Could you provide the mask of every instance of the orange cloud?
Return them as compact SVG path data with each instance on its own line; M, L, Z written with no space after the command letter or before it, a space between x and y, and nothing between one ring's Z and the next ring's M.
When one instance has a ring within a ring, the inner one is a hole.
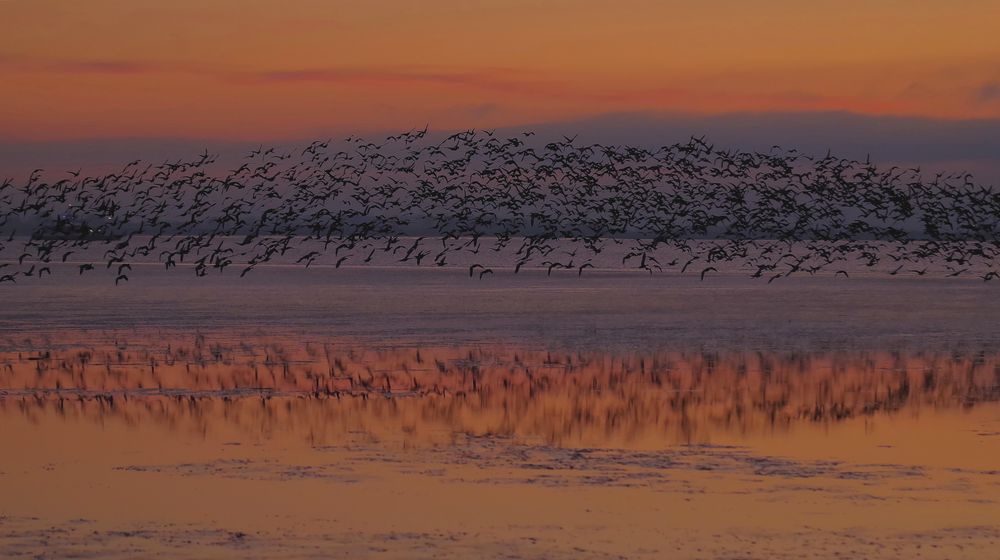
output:
M72 74L114 74L123 75L157 73L170 70L165 65L148 61L51 59L9 56L0 56L0 70L17 73L49 73Z
M405 70L387 69L328 68L322 69L289 70L257 72L240 77L261 83L288 83L313 82L370 86L400 85L411 86L443 86L504 92L543 93L552 90L555 84L526 78L515 71L504 70L444 71L436 69L426 69L416 68Z
M196 64L169 64L152 61L124 60L89 60L21 58L0 56L0 69L21 73L92 74L128 75L133 74L161 74L180 73L233 81L244 85L289 84L313 82L365 86L406 85L446 86L510 92L559 93L553 91L555 83L529 79L524 73L509 69L477 69L464 71L422 67L402 68L321 68L286 70L227 70Z
M613 5L597 0L474 2L454 0L401 1L239 0L140 2L130 0L36 1L0 4L0 74L5 100L0 106L0 137L17 138L184 135L226 137L301 136L315 130L366 130L431 125L439 128L514 125L624 111L660 110L704 114L746 111L838 110L879 115L909 115L951 119L1000 117L995 90L1000 43L993 39L1000 3L962 2L962 10L943 0L913 3L836 0L703 3L642 0L624 0ZM471 107L503 107L502 111L460 109Z

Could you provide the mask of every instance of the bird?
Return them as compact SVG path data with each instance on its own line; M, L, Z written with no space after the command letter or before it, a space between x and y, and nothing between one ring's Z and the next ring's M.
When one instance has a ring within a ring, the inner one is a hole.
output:
M518 273L524 266L542 266L550 276L554 270L596 268L594 258L609 246L622 249L622 265L652 274L678 266L683 275L696 263L729 263L771 283L780 278L828 269L849 279L845 265L875 268L888 259L895 263L889 277L906 270L922 276L940 268L948 277L973 273L989 281L1000 251L996 224L1000 222L1000 194L995 186L979 184L970 173L941 173L925 179L919 170L839 157L830 150L822 157L776 146L765 152L721 149L703 135L655 149L628 145L580 144L577 136L561 135L561 140L544 144L529 130L505 139L495 131L460 131L434 141L425 128L379 138L348 137L338 148L325 138L292 150L260 145L229 171L216 169L210 150L157 164L135 159L117 171L89 176L81 169L54 179L38 168L22 180L0 181L0 227L10 229L1 249L19 257L9 264L8 282L53 273L44 263L101 249L107 269L117 266L117 285L136 259L158 254L167 271L189 262L195 275L241 263L241 278L257 266L299 254L294 263L308 268L332 250L338 269L356 250L368 264L381 252L420 266L432 256L435 266L446 267L452 254L478 255L492 250ZM441 241L441 252L431 252L421 245L424 238ZM699 275L702 280L717 267L704 265ZM17 239L17 227L29 230Z
M474 264L469 267L469 276L472 277L474 273L477 268L481 268L485 270L489 270L487 268L480 264Z

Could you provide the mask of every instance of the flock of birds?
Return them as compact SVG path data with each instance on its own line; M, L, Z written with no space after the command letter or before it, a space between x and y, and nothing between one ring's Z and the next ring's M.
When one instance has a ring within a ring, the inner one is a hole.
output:
M462 253L470 276L485 277L497 266L477 257L492 251L515 273L525 267L577 273L600 266L596 256L615 246L615 264L647 271L690 271L704 278L724 263L769 282L792 274L825 271L849 277L848 269L884 267L891 274L977 275L987 281L1000 278L1000 189L975 183L970 174L934 174L825 155L817 157L775 147L765 153L720 149L702 138L657 148L577 143L575 137L546 142L527 132L504 138L491 131L468 131L435 138L424 129L391 136L376 144L354 136L341 143L317 141L295 151L260 147L229 166L208 151L196 157L156 164L136 159L116 171L91 177L76 170L56 179L37 169L20 184L9 178L0 185L0 276L0 283L46 276L65 262L81 274L101 267L112 272L116 283L127 281L135 263L154 259L167 268L190 265L199 276L233 267L241 276L266 263L346 265L371 263L375 257L419 265L456 266L452 257Z

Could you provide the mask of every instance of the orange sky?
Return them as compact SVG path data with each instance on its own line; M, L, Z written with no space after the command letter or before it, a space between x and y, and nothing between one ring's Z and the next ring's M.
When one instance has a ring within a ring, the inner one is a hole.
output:
M846 110L860 113L962 118L1000 118L1000 2L985 0L914 1L769 1L717 0L712 2L625 0L482 1L404 0L0 0L0 138L19 140L112 137L174 137L248 139L307 137L328 132L399 130L430 124L432 128L492 127L579 118L613 112L650 110L689 113L755 111Z

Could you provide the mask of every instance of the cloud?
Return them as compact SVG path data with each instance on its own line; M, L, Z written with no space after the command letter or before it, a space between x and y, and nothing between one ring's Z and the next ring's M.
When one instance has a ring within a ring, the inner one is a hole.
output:
M520 71L503 68L480 68L468 70L458 70L427 67L383 68L333 68L287 69L259 71L244 71L193 64L181 64L134 60L95 60L49 59L11 56L0 53L0 70L68 74L136 75L142 74L177 73L196 75L243 84L266 85L313 83L348 84L358 86L392 86L417 85L458 87L510 93L520 92L555 96L564 89L560 84L535 78Z
M510 134L520 130L535 130L540 138L558 139L564 135L580 134L577 141L637 145L655 147L686 141L693 136L704 136L720 148L767 151L774 145L820 155L830 150L838 156L861 160L871 157L874 162L921 166L925 171L970 171L983 183L1000 186L1000 119L976 119L954 120L915 117L881 116L835 111L804 111L800 112L770 112L705 115L647 112L608 114L569 121L503 128L499 132Z
M594 112L638 109L716 112L725 110L744 111L800 111L804 112L849 111L875 115L896 114L927 114L945 105L933 101L960 101L962 114L995 114L987 104L1000 99L1000 81L988 81L969 93L968 85L955 90L913 82L895 98L885 98L809 91L786 87L745 88L695 82L684 82L668 87L644 87L627 83L575 85L571 77L560 79L553 75L505 67L478 67L462 68L428 65L247 69L214 65L196 60L182 62L146 60L36 58L0 53L0 70L34 73L84 74L115 76L180 74L221 81L236 87L277 87L312 84L346 88L377 89L405 96L419 88L444 89L469 96L485 93L518 97L532 102L543 101L549 106L565 102L588 107Z
M143 74L163 71L162 67L148 63L123 61L89 61L67 62L63 61L52 64L51 68L66 72L79 73L124 74Z
M495 103L483 103L481 104L475 105L462 109L463 113L469 117L475 119L481 119L495 114L501 110L501 106Z
M82 60L60 59L43 59L0 55L0 69L22 72L35 72L69 74L105 74L128 75L158 73L176 70L167 65L145 61L111 60Z
M535 79L519 72L507 69L479 69L468 71L457 71L415 67L402 69L386 68L338 68L268 71L231 76L236 80L263 83L301 83L306 82L331 83L374 86L397 85L422 85L459 87L507 92L540 92L552 89L555 84Z
M910 117L875 116L843 112L740 113L713 115L700 115L645 112L600 115L571 121L549 122L500 128L496 133L510 135L527 130L536 130L539 139L579 134L578 142L658 146L685 141L692 136L704 136L719 147L766 151L775 145L815 154L825 154L829 149L840 156L864 160L869 154L873 161L920 165L927 169L970 170L983 182L1000 185L1000 119L950 120ZM0 175L34 167L69 169L97 162L112 164L139 157L155 160L199 153L207 147L224 154L241 155L252 146L270 143L266 137L249 142L172 139L121 139L44 142L0 142ZM465 108L470 118L503 109L489 103Z
M979 101L988 102L1000 100L1000 82L986 82L979 89L977 97Z
M579 133L586 141L631 143L652 146L684 141L691 136L705 135L718 145L746 149L768 149L775 144L814 153L825 153L829 148L844 156L864 159L868 154L883 160L932 161L984 160L1000 162L1000 119L977 119L953 120L918 117L882 116L836 111L803 111L799 112L754 112L708 115L650 112L608 114L559 123L543 123L525 128L556 133Z

